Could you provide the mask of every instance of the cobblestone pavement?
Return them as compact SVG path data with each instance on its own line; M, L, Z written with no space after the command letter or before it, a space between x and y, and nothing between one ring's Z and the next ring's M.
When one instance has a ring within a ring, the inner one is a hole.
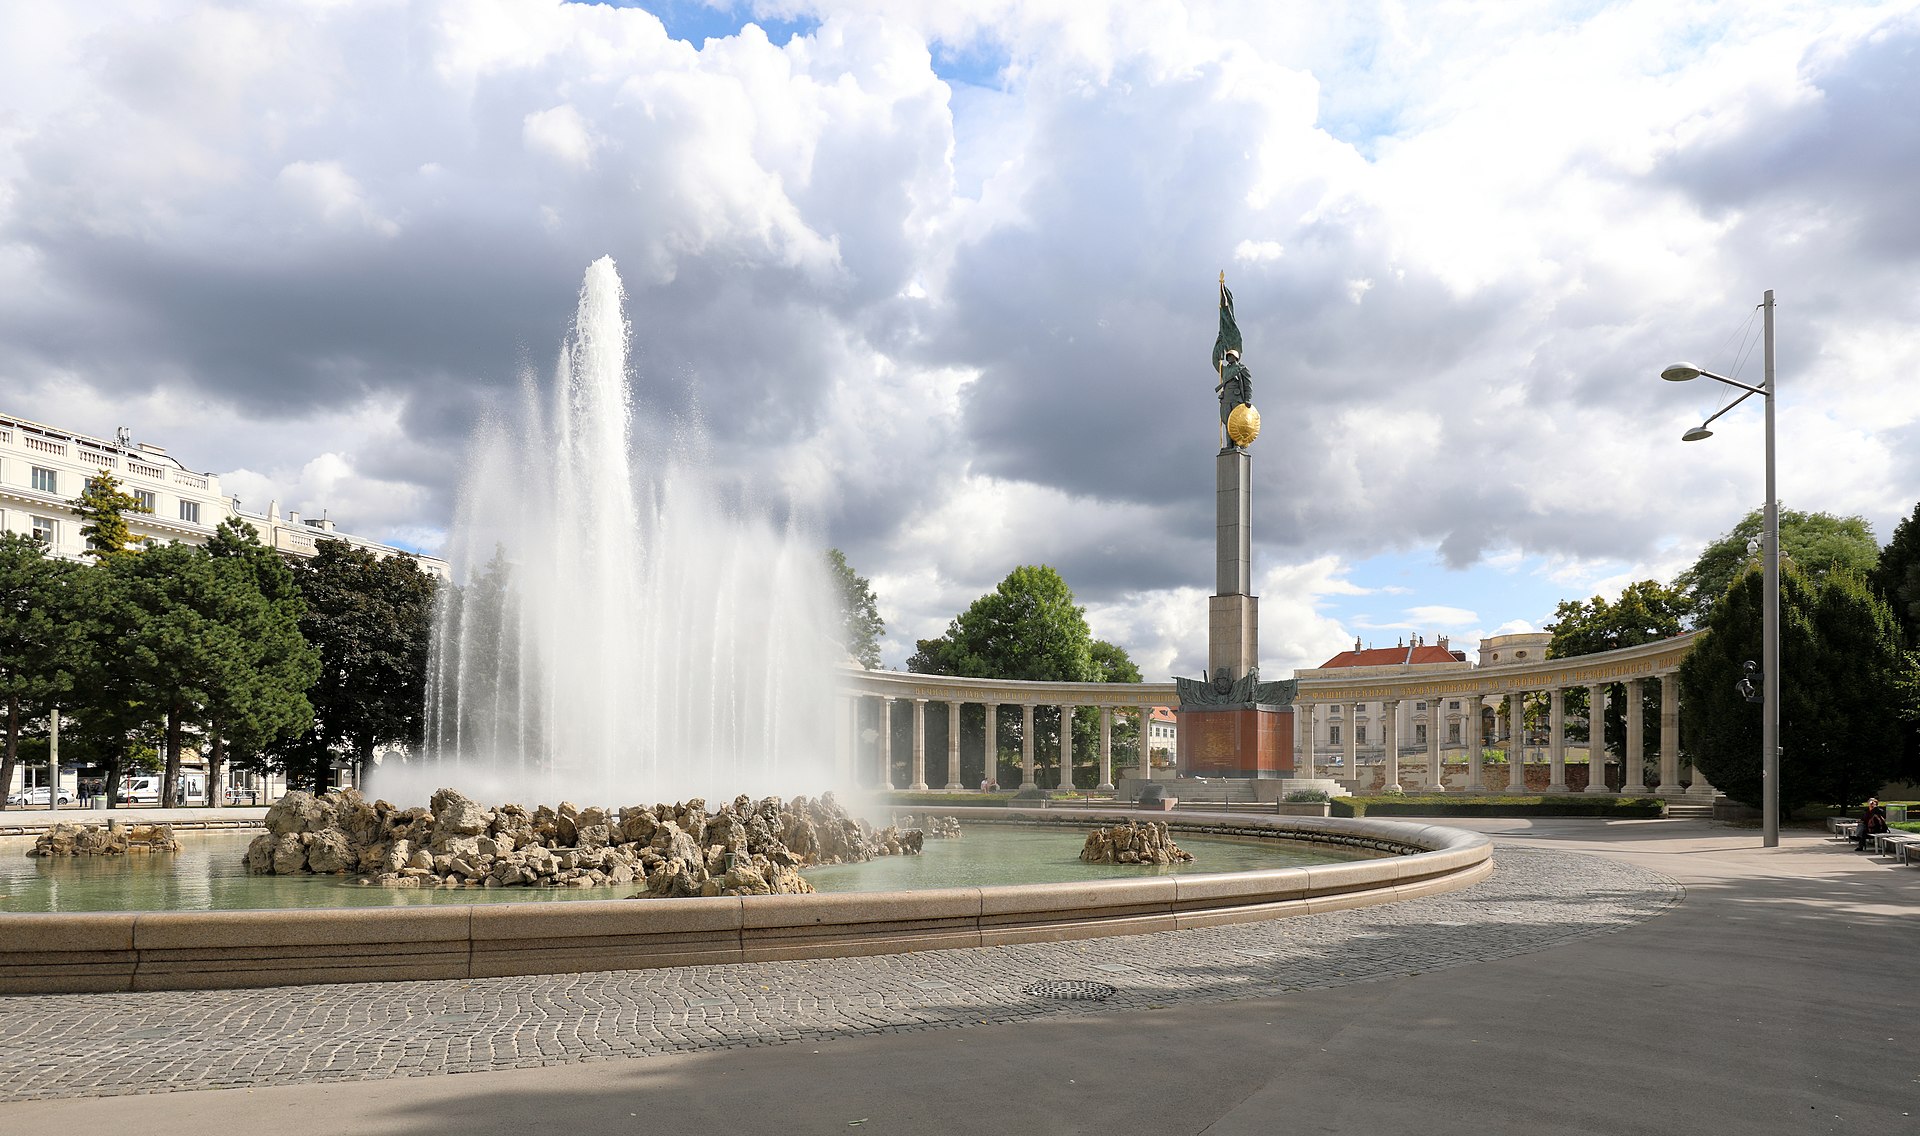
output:
M1670 878L1611 859L1502 843L1491 879L1453 894L1312 917L1120 938L886 956L588 974L198 992L0 997L0 1101L432 1075L760 1045L881 1032L924 1030L1269 995L1411 975L1533 951L1574 938L1609 933L1659 914L1683 894ZM1081 980L1116 988L1105 1001L1062 1001L1029 995L1021 988L1045 979Z

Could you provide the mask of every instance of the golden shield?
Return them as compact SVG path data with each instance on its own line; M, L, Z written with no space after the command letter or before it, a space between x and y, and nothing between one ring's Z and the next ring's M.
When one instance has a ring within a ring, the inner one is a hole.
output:
M1236 446L1247 446L1259 436L1261 421L1260 414L1253 405L1244 403L1237 406L1230 412L1227 424L1227 435Z

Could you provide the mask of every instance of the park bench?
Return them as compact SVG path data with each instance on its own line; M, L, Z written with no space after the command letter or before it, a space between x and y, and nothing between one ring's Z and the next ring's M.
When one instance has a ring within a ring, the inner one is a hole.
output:
M1848 820L1836 818L1829 818L1829 824L1837 839L1843 842L1853 842L1857 840L1860 822L1856 820Z
M1874 834L1876 848L1880 854L1892 854L1903 864L1912 862L1910 854L1914 846L1920 843L1920 835L1897 830L1890 830Z

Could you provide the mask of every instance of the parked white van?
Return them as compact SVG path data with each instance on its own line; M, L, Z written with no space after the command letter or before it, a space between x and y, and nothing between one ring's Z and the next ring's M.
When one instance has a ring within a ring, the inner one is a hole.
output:
M162 777L158 775L131 775L125 780L120 797L121 801L134 804L159 804L162 782ZM205 795L205 781L202 775L189 773L181 775L179 792L182 802L204 803Z

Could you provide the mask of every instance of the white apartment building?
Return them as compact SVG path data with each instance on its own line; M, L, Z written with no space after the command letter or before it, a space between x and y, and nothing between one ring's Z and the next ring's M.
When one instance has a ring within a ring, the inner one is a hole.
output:
M133 442L130 431L122 427L113 442L21 419L0 415L0 529L44 540L54 555L76 560L85 556L86 542L70 502L81 495L88 480L102 471L111 472L126 492L138 498L150 513L130 513L125 518L134 538L202 544L222 521L235 517L249 524L265 544L291 556L312 557L318 539L339 540L382 556L408 556L430 575L447 578L446 561L339 531L329 518L304 519L295 511L282 518L276 501L263 513L250 512L222 492L217 474L192 470L157 444Z

